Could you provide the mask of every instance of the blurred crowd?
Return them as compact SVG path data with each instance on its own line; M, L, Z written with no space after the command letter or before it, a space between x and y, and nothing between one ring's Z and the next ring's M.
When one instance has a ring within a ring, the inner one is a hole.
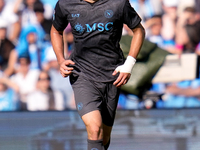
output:
M193 54L197 55L197 67L196 71L197 76L192 80L188 80L173 82L175 81L169 82L152 83L152 85L149 89L143 96L142 99L134 95L128 93L120 95L119 104L122 108L147 109L151 109L155 108L159 109L164 108L200 108L200 87L199 68L199 64L200 44L200 0L189 0L191 1L183 0L130 0L130 2L139 14L143 20L142 23L146 30L146 40L157 44L161 48L166 51L171 55L177 55L180 59L182 54ZM131 34L127 29L125 25L125 34ZM187 61L188 65L191 67L196 67L190 65L190 61Z
M58 110L73 109L75 108L72 89L68 78L63 78L59 72L59 68L50 40L50 31L52 23L52 18L55 4L58 0L0 0L0 62L1 72L0 77L0 111L35 111ZM65 42L65 51L66 57L68 57L72 48L73 47ZM64 34L68 35L71 30L69 26ZM68 36L66 40L70 41L70 36ZM71 39L73 42L73 37Z
M57 0L0 0L0 111L37 111L58 110L75 109L73 92L69 82L69 78L63 78L59 72L59 68L50 40L50 31L52 23L52 17ZM158 45L158 46L172 54L195 53L199 56L200 52L200 0L129 0L131 4L138 13L142 19L142 23L146 30L146 39ZM169 108L177 107L181 108L186 107L200 107L200 79L197 78L192 81L186 81L175 83L170 83L166 84L162 83L152 85L151 91L166 95L154 101L145 101L140 99L135 95L121 93L119 101L119 108L126 109L134 109ZM70 25L68 25L63 33L64 41L64 52L67 59L73 49L73 37ZM123 35L130 34L129 30L124 25ZM186 98L190 97L190 101L186 106Z

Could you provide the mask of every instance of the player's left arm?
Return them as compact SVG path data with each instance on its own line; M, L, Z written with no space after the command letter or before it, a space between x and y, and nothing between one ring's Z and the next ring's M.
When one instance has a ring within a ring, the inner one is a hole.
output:
M136 59L138 54L140 50L145 37L145 31L144 27L140 24L133 29L132 28L133 36L131 44L129 53L127 58L124 64L120 66L117 67L113 73L113 75L115 75L119 72L120 73L118 77L114 83L113 83L116 87L120 87L128 82L129 78L130 78L132 69L135 63L136 63Z

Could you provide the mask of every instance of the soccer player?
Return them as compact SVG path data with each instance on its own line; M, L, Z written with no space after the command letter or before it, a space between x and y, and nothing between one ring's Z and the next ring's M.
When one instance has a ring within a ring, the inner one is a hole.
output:
M82 119L85 124L88 135L88 150L107 150L110 142L110 137L116 111L120 89L122 85L126 84L130 77L132 69L136 61L136 58L139 52L145 36L145 31L141 24L141 19L136 12L131 6L128 0L59 0L55 8L55 12L53 18L53 24L51 30L51 40L60 68L60 72L64 78L70 75L70 80L74 93L77 110ZM126 60L125 60L121 49L119 43L122 33L123 24L127 24L129 28L133 31L133 38L129 54ZM63 32L69 22L71 26L74 39L74 48L69 59L64 58L63 45Z

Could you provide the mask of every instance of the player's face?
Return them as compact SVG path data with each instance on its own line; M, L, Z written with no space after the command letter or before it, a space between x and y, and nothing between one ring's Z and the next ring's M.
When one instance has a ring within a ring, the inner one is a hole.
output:
M93 3L99 0L83 0L89 2L89 3Z

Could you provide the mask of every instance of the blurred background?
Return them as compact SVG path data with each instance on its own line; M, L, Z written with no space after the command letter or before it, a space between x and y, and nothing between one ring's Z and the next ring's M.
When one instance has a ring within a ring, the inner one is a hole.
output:
M131 78L128 84L123 87L120 96L118 109L151 109L186 108L200 108L200 102L199 58L200 50L200 5L199 0L193 0L189 1L183 0L130 0L130 3L138 13L142 19L142 23L146 30L146 37L137 59L137 63L134 67ZM75 108L73 92L69 83L69 79L61 77L55 55L53 51L50 39L50 31L52 23L52 17L57 0L0 0L0 97L0 111L23 111L74 110ZM73 50L73 37L70 23L63 33L65 49L65 57L68 58ZM128 27L124 25L122 37L120 44L126 58L129 50L132 33Z
M199 132L200 84L199 68L200 42L200 0L129 0L134 9L136 10L142 19L142 24L146 30L146 37L129 81L122 89L119 100L118 109L118 113L113 134L113 149L134 149L141 150L145 149L160 150L196 150L200 148L199 139ZM52 150L56 148L60 150L84 150L86 133L83 125L75 110L76 109L73 92L69 82L69 78L63 78L59 72L59 68L50 40L50 31L54 9L57 0L0 0L0 140L0 149L13 150L41 150ZM63 33L65 58L68 58L73 50L73 38L71 26L68 25ZM124 25L122 37L120 44L126 58L129 50L132 34L126 25Z

